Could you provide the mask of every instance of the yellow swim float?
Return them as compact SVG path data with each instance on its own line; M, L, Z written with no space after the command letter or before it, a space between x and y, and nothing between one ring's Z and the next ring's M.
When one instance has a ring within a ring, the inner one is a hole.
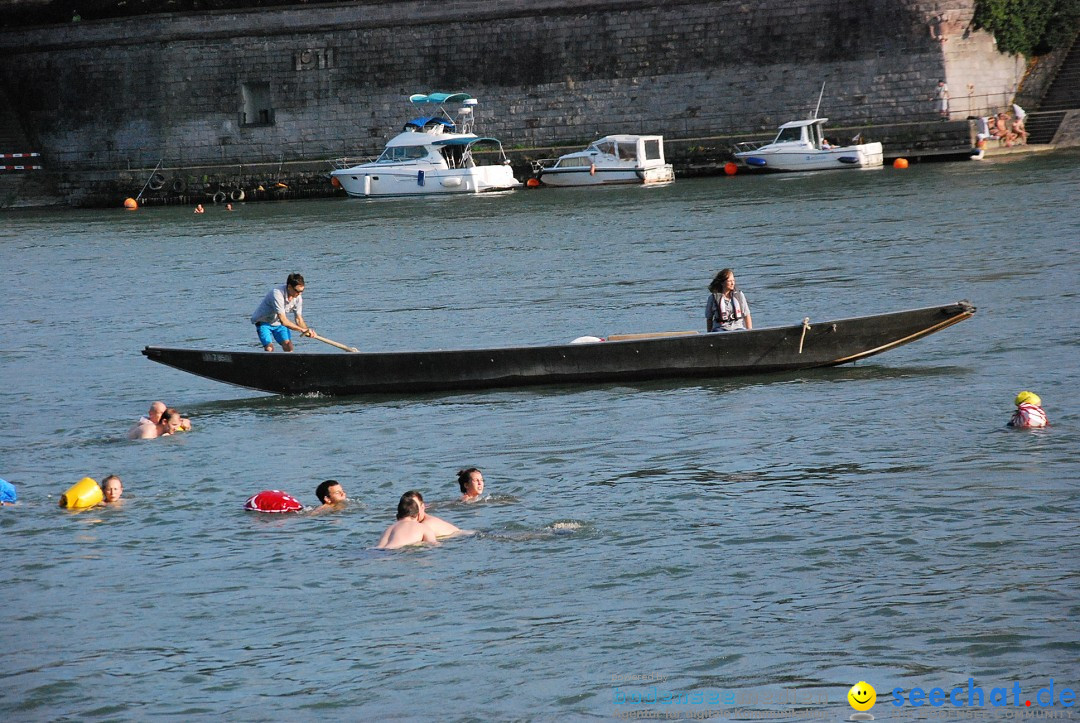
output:
M79 509L92 507L102 502L103 498L103 493L100 487L94 479L88 477L84 477L64 493L59 500L59 507L70 509Z

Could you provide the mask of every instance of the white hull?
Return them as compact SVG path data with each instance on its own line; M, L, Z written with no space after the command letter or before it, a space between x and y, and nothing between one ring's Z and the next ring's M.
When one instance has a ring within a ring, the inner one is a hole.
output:
M879 167L883 165L883 151L881 143L878 142L830 149L772 149L764 148L753 151L734 153L735 157L743 161L748 167L778 171L805 171Z
M593 170L589 168L547 169L540 172L539 178L545 185L562 187L575 186L588 186L622 184L645 184L666 183L674 180L673 167L669 164L646 169L630 168L607 168L597 167Z
M480 166L462 169L446 169L424 168L413 165L390 166L381 163L377 168L372 163L335 171L331 175L336 178L348 195L355 197L413 196L489 192L510 190L520 187L509 166Z

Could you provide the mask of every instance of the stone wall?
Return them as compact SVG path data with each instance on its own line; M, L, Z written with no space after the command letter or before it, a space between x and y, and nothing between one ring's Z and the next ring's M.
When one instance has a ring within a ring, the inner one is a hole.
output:
M771 130L781 122L810 115L825 82L820 114L837 124L860 125L933 119L935 82L943 76L965 103L952 114L957 119L975 110L967 100L967 83L978 89L970 97L1006 97L1018 83L1023 64L996 52L988 35L966 31L973 0L928 3L911 0L758 0L673 0L663 3L628 0L416 0L412 2L302 6L280 9L152 15L0 32L0 79L34 144L54 171L151 168L160 160L173 167L279 162L375 154L414 111L404 100L413 92L465 90L479 98L478 130L518 147L579 143L613 132L649 132L680 140Z

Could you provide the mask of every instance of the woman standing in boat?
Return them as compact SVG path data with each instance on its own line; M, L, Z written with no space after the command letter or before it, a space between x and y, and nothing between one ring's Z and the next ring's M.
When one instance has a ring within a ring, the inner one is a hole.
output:
M706 307L706 323L708 332L752 329L752 321L748 304L742 292L736 289L733 269L725 268L717 274L709 286L710 295Z

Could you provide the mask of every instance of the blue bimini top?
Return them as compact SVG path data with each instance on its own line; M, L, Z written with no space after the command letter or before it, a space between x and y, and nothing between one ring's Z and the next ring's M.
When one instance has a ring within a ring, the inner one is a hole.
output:
M10 483L0 478L0 504L7 503L15 503L17 498L16 488Z

